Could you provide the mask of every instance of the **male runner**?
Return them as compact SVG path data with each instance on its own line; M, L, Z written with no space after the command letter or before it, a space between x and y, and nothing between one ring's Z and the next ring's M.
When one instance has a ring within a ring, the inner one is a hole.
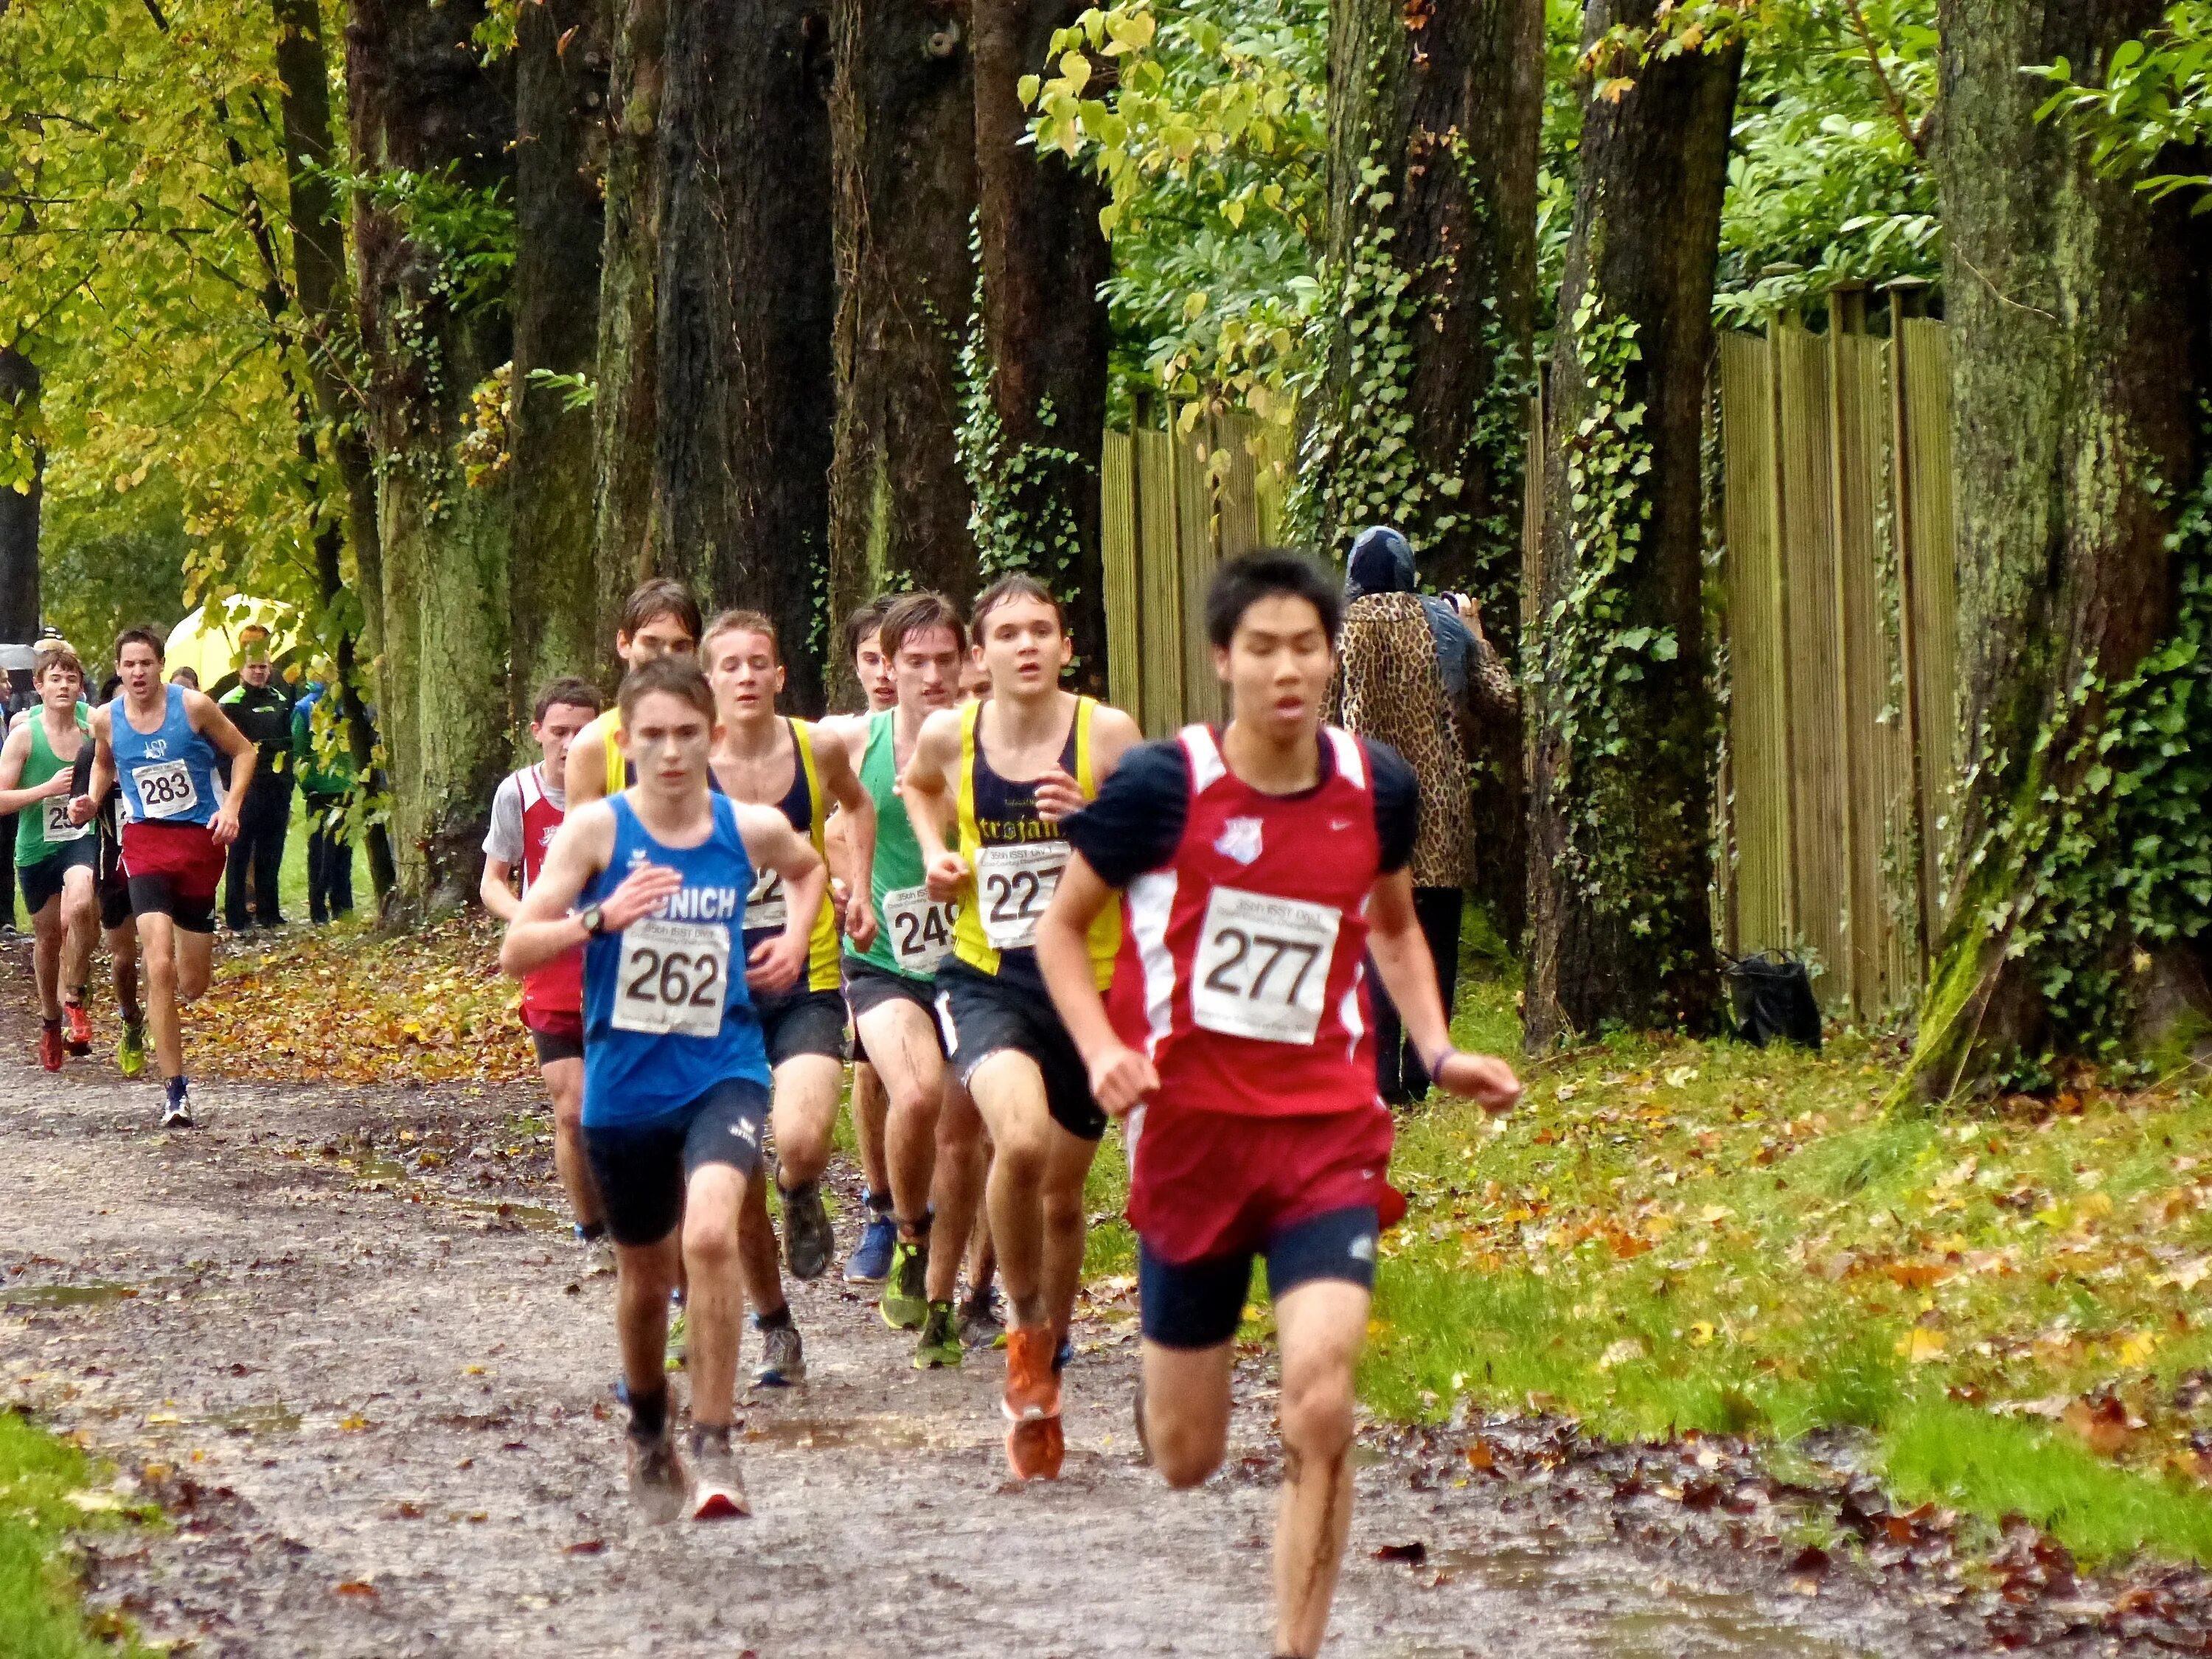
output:
M738 1218L759 1165L770 1074L750 993L787 988L805 968L827 877L822 860L778 811L716 798L707 786L715 726L712 692L696 663L681 654L635 667L618 696L623 752L639 781L609 799L572 809L508 928L501 965L517 977L545 969L580 945L586 951L585 1143L617 1253L618 1331L630 1413L629 1488L651 1517L711 1519L749 1512L731 1441L744 1296L738 1266ZM669 1303L680 1269L688 1275L692 1390L689 1470L675 1451L664 1358ZM773 870L784 882L791 916L783 930L742 958L734 946L757 869Z
M1085 1231L1083 1187L1107 1121L1089 1091L1083 1061L1046 998L1034 955L1035 930L1071 854L1057 825L1091 799L1142 734L1127 714L1059 688L1073 652L1057 600L1032 578L1016 574L998 580L978 599L971 628L976 658L988 676L989 698L929 717L903 776L908 804L933 898L961 902L951 957L938 972L938 1005L958 1078L973 1096L994 1147L988 1190L992 1237L1012 1318L1006 1336L1007 1459L1017 1478L1055 1478L1062 1462L1057 1363L1080 1275ZM1090 945L1099 988L1109 983L1119 945L1119 915L1099 916Z
M94 885L97 840L70 816L75 760L88 741L88 719L81 701L83 668L73 652L65 647L40 653L33 678L40 703L11 729L0 750L0 814L15 816L16 873L34 931L34 974L41 1010L40 1063L51 1073L62 1070L65 1054L88 1054L92 1033L83 1000L98 919Z
M115 654L122 692L90 717L95 756L86 792L71 805L72 822L88 823L110 787L120 782L125 814L120 846L143 955L156 1060L167 1091L162 1127L189 1127L193 1124L178 1010L204 992L211 972L216 890L224 869L224 850L238 834L239 811L255 767L255 748L204 693L161 682L163 643L151 629L134 627L118 635ZM216 768L218 751L230 759L229 786L217 802Z
M140 997L138 933L131 908L128 879L123 869L118 819L119 788L112 785L100 799L94 817L96 834L95 890L101 927L109 951L112 988L117 1000L121 1025L116 1052L118 1067L125 1077L136 1077L143 1073L146 1059L144 1016ZM81 748L72 768L72 795L88 793L94 755L90 743ZM111 676L101 687L100 702L112 702L120 685L119 677Z
M699 604L685 583L658 577L640 584L629 595L617 631L616 653L627 672L667 653L690 657L696 652L702 619ZM621 719L618 705L599 716L571 741L562 784L569 811L619 792L632 778L620 746Z
M505 922L514 921L520 903L509 883L519 874L523 896L541 872L545 855L567 813L560 784L568 749L576 734L602 712L598 690L583 678L564 677L548 684L538 696L529 734L541 748L541 762L508 775L495 792L479 894L489 913ZM605 1235L604 1212L584 1152L581 1123L584 1079L583 1020L583 952L577 950L522 981L522 1014L554 1111L556 1170L570 1204L578 1242L592 1243Z
M851 1116L865 1182L865 1220L842 1272L848 1283L881 1283L887 1278L896 1240L885 1142L889 1097L856 1033L853 1043ZM846 620L843 640L870 714L886 711L896 706L896 684L890 660L882 649L881 622L891 601L880 596L857 608ZM833 867L833 886L848 894L858 888L847 872L842 819L833 815L828 853Z
M845 821L846 870L854 889L843 912L844 928L863 949L877 932L868 890L875 836L874 805L860 786L843 743L817 725L778 717L774 709L786 678L775 625L757 611L723 611L707 629L701 652L715 696L719 729L712 762L716 778L732 799L775 808L821 853L832 800ZM835 1237L821 1195L843 1074L846 1012L840 987L839 916L827 892L811 924L808 969L790 991L755 998L774 1078L773 1125L778 1187L791 1271L801 1281L817 1279L830 1267ZM771 1386L797 1382L805 1374L802 1343L781 1291L763 1182L755 1184L741 1240L765 1356L756 1382ZM763 871L749 898L744 934L749 951L788 924L788 899L779 877Z
M877 836L870 891L880 927L872 945L848 951L843 963L846 994L858 1034L890 1095L886 1142L897 1239L879 1310L893 1329L918 1329L916 1367L957 1366L963 1358L953 1303L960 1263L981 1193L983 1157L981 1124L964 1091L948 1089L942 1038L933 1015L935 974L951 944L953 906L932 897L899 782L925 719L952 704L961 651L961 618L943 595L915 592L896 601L881 623L881 645L893 665L898 701L892 710L833 722L877 811ZM945 1248L932 1251L931 1239L941 1227Z
M1280 1424L1286 1454L1275 1546L1276 1654L1309 1659L1320 1650L1350 1519L1354 1369L1367 1327L1379 1229L1403 1206L1384 1182L1394 1126L1377 1095L1363 975L1369 953L1437 1084L1502 1112L1520 1093L1509 1066L1454 1050L1409 884L1418 786L1395 752L1322 725L1341 601L1334 580L1296 555L1263 552L1224 564L1208 597L1208 630L1234 711L1225 731L1199 726L1133 753L1095 805L1062 826L1076 851L1037 933L1037 959L1103 1106L1130 1119L1132 1222L1139 1234L1143 1354L1139 1437L1173 1486L1195 1486L1219 1465L1226 1443L1234 1338L1256 1254L1265 1255L1282 1357ZM1088 936L1118 888L1127 889L1125 941L1110 1021L1092 973Z

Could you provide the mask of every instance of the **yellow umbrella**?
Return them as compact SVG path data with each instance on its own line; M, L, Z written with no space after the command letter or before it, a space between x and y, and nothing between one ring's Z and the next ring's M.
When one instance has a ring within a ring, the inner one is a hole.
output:
M179 667L191 667L198 678L201 690L212 696L235 682L241 651L238 637L246 628L257 624L270 629L271 653L280 663L298 647L299 618L295 608L286 603L240 595L210 602L189 614L171 630L166 643L164 676L173 674Z

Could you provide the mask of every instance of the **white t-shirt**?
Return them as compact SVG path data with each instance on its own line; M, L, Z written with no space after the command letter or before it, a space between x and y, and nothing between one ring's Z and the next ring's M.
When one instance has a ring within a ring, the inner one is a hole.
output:
M483 849L486 857L517 869L522 863L525 843L524 805L522 786L523 771L505 777L496 790ZM541 767L535 769L540 773L539 786L549 803L565 812L565 793L545 779Z

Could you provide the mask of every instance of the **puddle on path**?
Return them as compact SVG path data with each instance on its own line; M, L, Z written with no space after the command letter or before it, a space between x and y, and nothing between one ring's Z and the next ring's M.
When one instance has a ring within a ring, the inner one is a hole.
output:
M778 1418L749 1425L742 1434L743 1443L764 1445L781 1449L914 1449L932 1444L932 1437L909 1419L887 1415L839 1419L808 1417Z
M301 1413L280 1401L210 1413L204 1421L231 1434L246 1436L263 1434L287 1434L298 1431L303 1420Z
M464 1197L452 1194L422 1179L418 1174L396 1158L372 1152L340 1158L337 1162L355 1173L366 1189L374 1190L378 1184L393 1194L418 1197L421 1201L510 1220L532 1229L554 1230L567 1227L561 1213L551 1206L526 1202Z
M120 1284L100 1283L84 1285L13 1285L0 1291L0 1307L16 1309L43 1309L102 1304L141 1295L140 1287Z

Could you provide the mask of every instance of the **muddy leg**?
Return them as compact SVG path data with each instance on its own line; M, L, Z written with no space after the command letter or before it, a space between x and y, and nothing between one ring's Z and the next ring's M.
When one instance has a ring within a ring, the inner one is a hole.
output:
M34 934L33 963L36 988L43 1018L51 1022L61 1018L59 986L64 935L62 898L58 896L48 901L32 918Z
M625 1381L632 1400L648 1399L666 1389L665 1348L671 1292L678 1282L679 1249L677 1232L672 1231L668 1237L649 1246L615 1245L617 1273L617 1332Z
M1146 1339L1141 1347L1145 1397L1145 1440L1152 1461L1171 1486L1180 1490L1200 1486L1218 1468L1224 1455L1231 1407L1233 1341L1200 1349L1174 1349Z
M982 1201L988 1156L983 1126L974 1101L948 1070L945 1080L945 1098L939 1119L932 1201L937 1214L932 1237L942 1241L942 1248L932 1250L927 1279L927 1295L931 1301L950 1301L956 1294L963 1254L959 1245L970 1233Z
M842 1067L838 1060L816 1053L790 1057L775 1069L772 1116L778 1164L777 1185L786 1192L819 1180L826 1170L830 1155Z
M854 1066L851 1104L852 1121L867 1192L885 1194L890 1191L886 1152L886 1125L889 1101L880 1077L872 1062L860 1061Z
M687 1182L682 1251L687 1276L687 1369L692 1380L691 1408L694 1427L727 1428L733 1418L740 1328L744 1299L739 1275L738 1218L750 1181L731 1164L702 1164Z
M1275 1309L1282 1358L1280 1419L1285 1458L1274 1552L1277 1617L1274 1651L1304 1659L1318 1653L1323 1639L1351 1521L1352 1499L1350 1455L1353 1430L1353 1373L1364 1340L1372 1296L1358 1284L1318 1279L1297 1285L1277 1299Z
M887 1091L889 1101L886 1135L889 1182L902 1237L917 1237L928 1206L935 1162L938 1122L943 1102L945 1064L929 1016L911 1003L893 1000L870 1009L860 1020L863 1039Z
M583 1146L580 1120L585 1065L580 1058L551 1060L541 1071L551 1102L554 1123L554 1153L556 1174L570 1204L574 1221L587 1227L601 1222L605 1214Z
M992 1236L1014 1325L1029 1330L1048 1325L1054 1316L1046 1287L1042 1190L1051 1163L1054 1135L1065 1135L1048 1118L1042 1074L1031 1057L1010 1048L988 1054L970 1074L975 1102L991 1137L994 1151L988 1188Z
M1099 1144L1077 1136L1054 1121L1049 1124L1048 1146L1041 1198L1042 1232L1042 1280L1048 1316L1056 1341L1066 1336L1083 1267L1088 1229L1084 1188Z
M769 1316L787 1304L781 1283L779 1242L769 1212L766 1182L749 1180L737 1223L738 1263L744 1295L757 1313Z

